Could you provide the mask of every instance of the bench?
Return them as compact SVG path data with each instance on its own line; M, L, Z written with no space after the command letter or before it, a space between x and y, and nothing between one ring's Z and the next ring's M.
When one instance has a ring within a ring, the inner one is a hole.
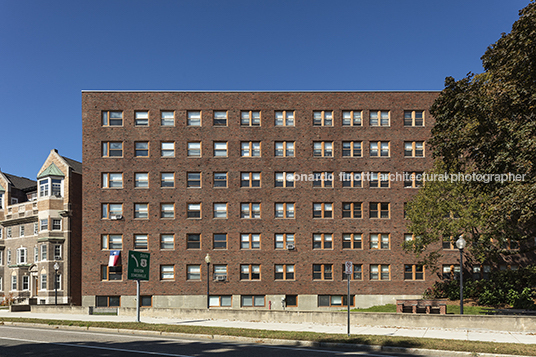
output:
M446 314L446 303L442 301L432 300L414 299L416 300L396 300L397 313L413 313L436 314Z

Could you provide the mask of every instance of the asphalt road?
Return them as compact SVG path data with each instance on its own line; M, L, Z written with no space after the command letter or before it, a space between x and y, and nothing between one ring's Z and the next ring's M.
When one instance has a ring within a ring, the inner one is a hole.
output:
M183 357L224 356L244 356L253 357L284 356L301 357L320 356L324 357L337 356L379 356L384 357L401 355L373 352L358 351L354 349L348 350L327 349L240 343L236 343L225 341L168 338L160 336L123 335L119 334L84 331L75 331L29 327L0 326L0 357L47 356L61 357L68 356L84 357L89 356L111 356L115 357L132 356L162 356Z

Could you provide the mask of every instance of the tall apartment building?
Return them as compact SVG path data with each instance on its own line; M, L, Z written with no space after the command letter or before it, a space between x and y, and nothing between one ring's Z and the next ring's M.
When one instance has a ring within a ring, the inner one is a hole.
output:
M55 303L62 304L81 305L81 242L82 166L79 162L60 156L56 150L52 150L37 175L37 181L0 172L0 297L22 303L41 304L51 304Z
M396 298L420 296L438 277L417 264L416 258L402 249L403 242L413 238L406 230L404 206L415 194L422 183L416 175L431 167L432 160L426 144L434 121L428 110L439 92L146 92L84 91L82 95L83 117L84 206L82 305L135 307L136 283L125 278L128 250L139 250L151 253L150 280L141 284L141 306L206 308L207 283L210 283L210 308L246 308L312 310L341 307L347 304L344 262L353 261L350 303L361 307L391 302ZM122 258L109 266L110 251L119 251ZM457 250L446 250L445 258L457 263Z

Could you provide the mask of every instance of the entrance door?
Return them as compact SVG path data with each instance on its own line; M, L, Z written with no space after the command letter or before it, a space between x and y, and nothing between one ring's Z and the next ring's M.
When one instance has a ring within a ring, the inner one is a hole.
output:
M38 278L37 276L33 276L32 292L32 296L37 296L38 294L39 289L38 288Z

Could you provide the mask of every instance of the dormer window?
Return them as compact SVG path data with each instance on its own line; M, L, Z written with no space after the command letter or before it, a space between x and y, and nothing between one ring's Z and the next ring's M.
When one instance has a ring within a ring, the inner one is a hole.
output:
M39 188L39 197L63 197L63 183L64 175L54 163L53 163L38 176Z

